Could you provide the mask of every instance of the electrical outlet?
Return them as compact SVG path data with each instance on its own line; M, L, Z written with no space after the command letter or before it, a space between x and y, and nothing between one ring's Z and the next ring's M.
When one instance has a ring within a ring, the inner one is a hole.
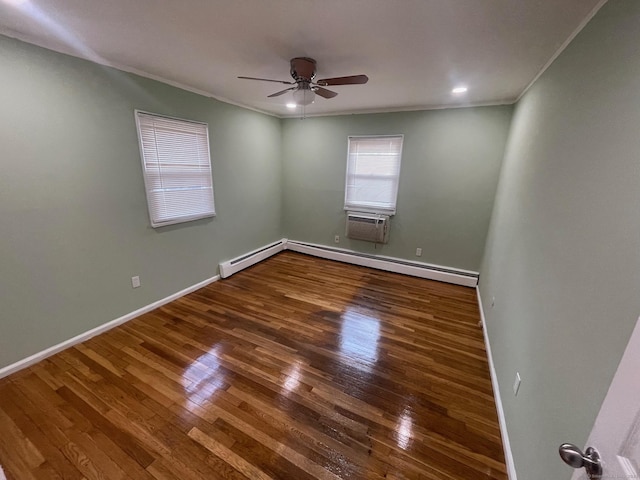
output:
M339 243L340 241L340 237L339 235L335 235L334 240L335 243Z
M420 257L421 255L422 257L422 248L416 248L416 256Z
M521 382L521 378L519 372L516 372L516 375L513 387L514 396L517 396L520 386Z
M135 276L131 277L131 283L133 288L137 288L141 286L140 277L138 276Z

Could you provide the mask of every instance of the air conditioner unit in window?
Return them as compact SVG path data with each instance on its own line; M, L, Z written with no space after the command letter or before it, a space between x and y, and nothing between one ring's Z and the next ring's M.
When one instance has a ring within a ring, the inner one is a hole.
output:
M346 235L349 238L379 243L387 243L389 236L389 215L374 214L353 212L347 212Z

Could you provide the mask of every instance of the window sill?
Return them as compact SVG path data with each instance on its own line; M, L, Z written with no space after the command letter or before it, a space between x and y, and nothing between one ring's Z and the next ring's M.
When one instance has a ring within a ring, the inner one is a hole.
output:
M394 216L396 213L396 211L375 209L371 208L357 207L345 207L344 210L346 212L354 212L372 214L376 214L390 216Z

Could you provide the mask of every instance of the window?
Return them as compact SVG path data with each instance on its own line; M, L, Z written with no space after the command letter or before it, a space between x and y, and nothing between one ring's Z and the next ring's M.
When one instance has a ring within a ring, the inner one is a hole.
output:
M171 118L144 112L136 111L136 118L149 214L153 228L214 216L215 212L207 124Z
M396 135L392 136L350 136L348 140L348 152L345 193L345 209L381 213L395 214L403 140L403 135Z

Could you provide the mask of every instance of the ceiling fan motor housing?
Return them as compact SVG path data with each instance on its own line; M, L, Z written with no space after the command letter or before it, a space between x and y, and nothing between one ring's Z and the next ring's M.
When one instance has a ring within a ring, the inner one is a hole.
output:
M309 83L316 77L316 62L314 59L306 57L298 57L291 59L290 64L291 65L290 74L296 82L304 82Z

